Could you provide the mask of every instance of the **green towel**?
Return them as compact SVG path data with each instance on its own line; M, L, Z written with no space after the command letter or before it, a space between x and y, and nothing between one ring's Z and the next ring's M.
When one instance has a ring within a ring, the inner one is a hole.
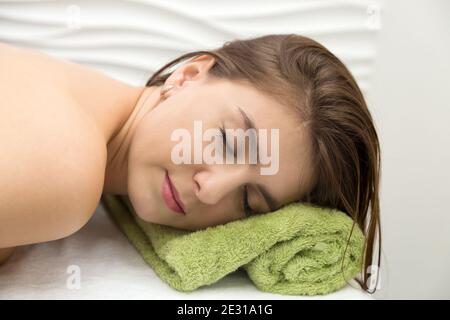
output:
M149 265L153 268L157 275L175 289L181 291L192 291L200 287L214 283L228 274L242 268L259 290L286 295L311 295L326 294L340 289L361 270L364 237L359 227L354 226L350 242L345 253L345 260L342 273L342 260L353 222L345 213L337 210L323 208L304 203L291 203L273 212L266 213L195 231L182 230L167 226L146 222L137 216L127 196L105 194L101 196L106 210Z

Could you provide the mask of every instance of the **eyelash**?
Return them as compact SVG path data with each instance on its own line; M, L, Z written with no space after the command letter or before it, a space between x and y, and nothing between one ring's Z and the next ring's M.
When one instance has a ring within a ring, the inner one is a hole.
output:
M253 209L249 206L248 199L248 195L247 197L248 192L247 190L247 186L245 185L243 189L243 198L242 205L244 213L248 216L254 213Z
M227 141L225 127L223 126L219 128L221 132L222 137L224 146L228 149L232 149L231 148L228 143ZM234 150L234 155L235 159L237 157L236 150Z
M247 216L251 215L254 211L253 210L250 206L248 202L248 189L246 184L243 188L242 208L242 209L246 216ZM225 145L228 147L229 147L227 141L226 134L224 126L218 129L220 129L224 145Z

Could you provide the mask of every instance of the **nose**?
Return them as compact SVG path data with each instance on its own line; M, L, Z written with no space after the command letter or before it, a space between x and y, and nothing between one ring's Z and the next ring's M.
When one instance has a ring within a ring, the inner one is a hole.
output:
M227 195L234 191L249 180L248 168L244 165L238 165L214 165L206 167L198 171L194 176L196 197L202 202L206 204L213 205L217 203Z

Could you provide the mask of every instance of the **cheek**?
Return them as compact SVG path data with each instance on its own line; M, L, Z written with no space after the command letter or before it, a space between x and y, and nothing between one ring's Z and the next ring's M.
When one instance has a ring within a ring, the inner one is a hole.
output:
M174 128L166 123L162 122L158 122L156 118L148 117L142 121L141 121L135 131L130 146L130 157L133 157L135 161L158 164L167 163L170 159L170 154L172 146L174 143L171 139L171 133L173 132Z
M146 170L133 165L129 171L128 182L128 195L138 216L145 220L145 221L154 222L157 217L158 210L157 209L158 200L155 196L158 188L156 183L152 183L152 181L156 181L154 173L150 170Z

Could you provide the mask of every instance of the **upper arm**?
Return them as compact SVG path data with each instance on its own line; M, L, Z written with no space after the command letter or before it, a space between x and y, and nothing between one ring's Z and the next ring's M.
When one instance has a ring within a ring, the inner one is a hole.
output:
M54 167L55 160L49 158L47 163L44 158L32 160L33 159L15 161L5 167L3 163L0 167L0 215L0 248L22 245L59 239L67 236L77 231L88 221L95 209L101 194L101 187L95 172L90 168L81 173L81 167L74 171L73 166L74 165L62 160Z
M0 248L22 245L59 239L69 235L80 229L91 217L100 199L103 187L106 147L96 139L93 131L78 125L63 124L59 127L52 123L38 123L22 117L21 121L28 123L19 132L16 127L21 125L15 122L15 117L11 117L0 128Z

